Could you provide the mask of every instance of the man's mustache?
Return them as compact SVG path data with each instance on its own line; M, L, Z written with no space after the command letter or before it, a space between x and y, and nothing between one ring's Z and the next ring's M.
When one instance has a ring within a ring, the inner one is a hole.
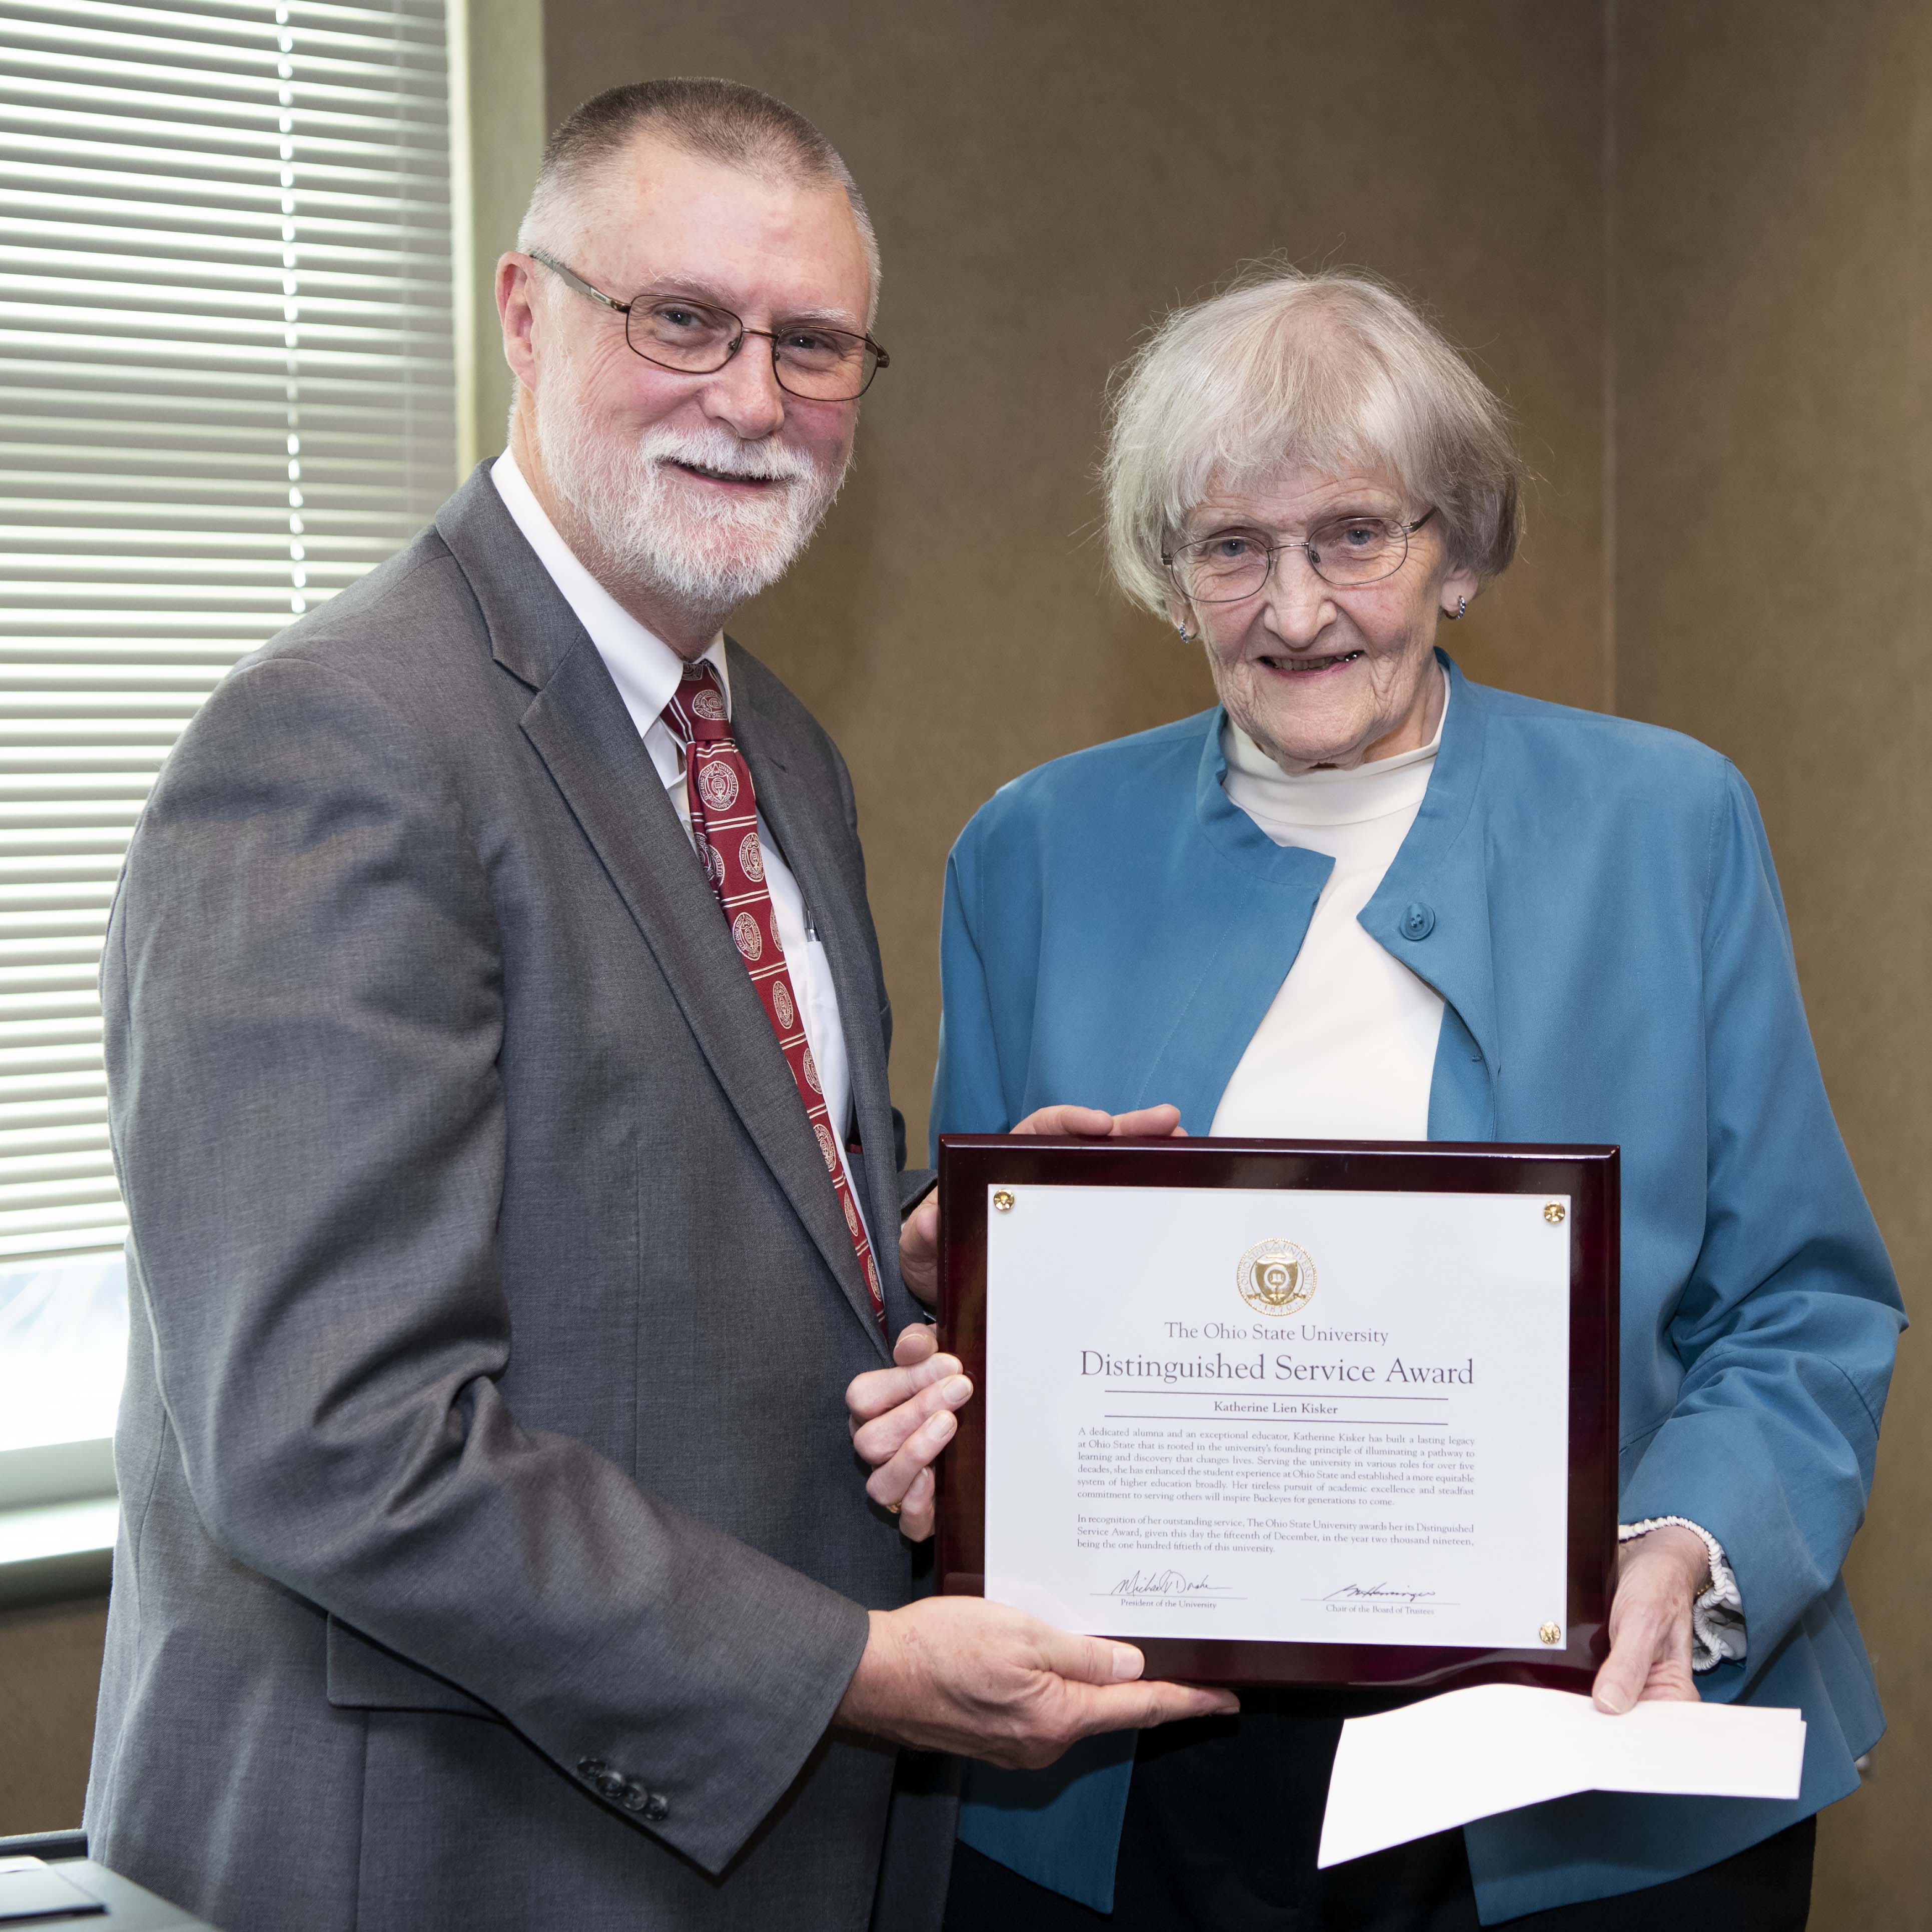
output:
M640 440L638 455L643 464L670 463L698 468L729 477L771 482L810 482L817 473L811 460L798 452L772 442L748 443L724 434L712 436L658 430L648 432Z

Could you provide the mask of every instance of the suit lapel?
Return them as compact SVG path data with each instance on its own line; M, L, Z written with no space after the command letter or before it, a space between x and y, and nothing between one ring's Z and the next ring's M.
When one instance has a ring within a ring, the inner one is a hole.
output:
M720 1085L873 1341L880 1340L850 1239L792 1076L681 825L600 654L523 539L481 469L439 516L437 526L469 578L488 626L496 660L525 684L538 687L520 721L524 735L541 758L654 956Z
M1208 715L1196 769L1192 814L1173 821L1168 842L1142 850L1138 860L1150 880L1164 870L1168 887L1159 902L1180 910L1141 938L1142 966L1174 986L1175 1016L1130 1104L1138 1108L1170 1101L1180 1108L1183 1127L1191 1135L1207 1135L1226 1086L1296 958L1334 861L1326 855L1299 847L1276 845L1227 795L1222 782L1226 767L1221 749L1222 710Z
M1428 790L1412 828L1358 920L1365 931L1441 994L1456 1024L1443 1028L1430 1110L1432 1133L1492 1138L1501 1048L1482 817L1474 808L1484 764L1488 722L1483 691L1470 685L1450 659L1441 656L1451 683L1451 699Z

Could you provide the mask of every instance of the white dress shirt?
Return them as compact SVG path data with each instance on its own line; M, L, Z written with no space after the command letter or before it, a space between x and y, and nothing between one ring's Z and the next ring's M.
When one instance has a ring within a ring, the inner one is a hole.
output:
M682 679L683 662L673 650L623 608L573 554L554 525L507 450L491 467L491 479L510 514L598 650L694 848L682 746L661 715ZM842 1162L851 1129L850 1078L836 994L826 955L800 888L760 809L757 828L778 934ZM715 670L729 709L733 700L722 632L702 655ZM848 1162L845 1172L862 1220L862 1197Z
M1358 921L1413 824L1428 785L1442 732L1424 748L1345 770L1286 773L1229 719L1222 728L1226 793L1277 845L1305 847L1335 859L1295 961L1223 1092L1210 1130L1214 1135L1310 1138L1426 1139L1430 1086L1444 1006L1439 994L1365 932ZM1619 1541L1628 1541L1669 1523L1692 1530L1706 1544L1712 1581L1693 1606L1694 1666L1700 1670L1747 1652L1741 1590L1718 1538L1688 1518L1670 1516L1619 1526Z

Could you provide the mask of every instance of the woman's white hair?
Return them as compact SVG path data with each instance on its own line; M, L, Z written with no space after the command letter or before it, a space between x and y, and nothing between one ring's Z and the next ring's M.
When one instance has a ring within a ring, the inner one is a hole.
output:
M1451 560L1488 581L1508 568L1520 539L1521 470L1503 406L1456 348L1400 294L1361 272L1308 273L1270 264L1212 298L1173 312L1112 379L1104 481L1107 553L1116 579L1132 601L1165 617L1173 591L1162 560L1210 489L1250 487L1288 465L1389 478L1441 519Z

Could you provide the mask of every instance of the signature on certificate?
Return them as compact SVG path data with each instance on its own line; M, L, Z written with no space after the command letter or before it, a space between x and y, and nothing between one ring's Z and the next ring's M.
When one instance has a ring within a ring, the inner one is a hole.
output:
M1125 1597L1220 1594L1222 1586L1215 1586L1206 1575L1193 1579L1178 1569L1169 1568L1155 1571L1136 1570L1123 1578L1109 1590L1099 1594Z
M1406 1589L1382 1582L1366 1586L1348 1583L1328 1593L1321 1600L1326 1602L1360 1600L1396 1600L1412 1604L1436 1596L1434 1591Z

